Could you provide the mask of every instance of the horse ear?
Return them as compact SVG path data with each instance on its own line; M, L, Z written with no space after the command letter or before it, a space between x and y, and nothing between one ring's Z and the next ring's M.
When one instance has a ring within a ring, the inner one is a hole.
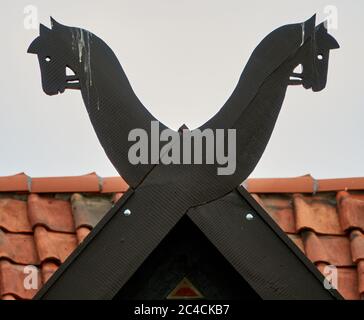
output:
M42 24L40 24L40 35L41 37L45 36L51 32L51 29L48 28Z
M40 37L37 37L37 38L33 40L29 47L27 51L27 53L37 54L39 50L40 46Z
M329 49L336 49L340 48L340 46L334 37L333 37L328 33L327 28L327 21L324 21L316 27L316 29L317 35L321 37L324 42L326 47Z
M313 35L315 31L316 18L316 14L314 14L314 15L303 23L304 24L305 36L306 39Z
M45 25L41 24L40 25L40 33L39 31L40 36L39 36L35 39L33 41L30 45L27 51L28 53L32 53L37 54L40 48L41 44L41 39L45 37L49 34L51 33L51 29L47 28Z
M52 16L50 18L52 29L57 29L60 25Z

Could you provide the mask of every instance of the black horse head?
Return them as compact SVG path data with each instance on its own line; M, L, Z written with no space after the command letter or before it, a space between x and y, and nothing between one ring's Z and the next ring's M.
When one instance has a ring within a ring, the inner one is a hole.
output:
M43 89L46 94L51 95L62 93L67 89L80 89L80 74L77 75L81 65L89 64L87 52L90 45L90 33L82 29L76 28L71 28L61 25L51 18L52 26L52 30L41 24L40 25L40 34L30 45L27 52L39 55L38 56L41 72ZM66 69L70 68L76 75L66 75Z
M298 85L302 84L305 89L311 89L315 92L321 91L326 87L329 61L329 56L330 50L339 48L338 42L328 33L324 22L315 27L312 23L311 19L306 22L309 26L311 36L309 40L301 45L295 60L296 62L295 68L300 63L302 67L302 71L298 73L293 72L291 76L289 84Z

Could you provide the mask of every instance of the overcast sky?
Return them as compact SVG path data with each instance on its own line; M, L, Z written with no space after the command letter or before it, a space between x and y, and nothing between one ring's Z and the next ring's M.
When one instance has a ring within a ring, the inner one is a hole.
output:
M364 176L364 149L363 145L364 127L363 85L364 63L363 58L364 2L360 0L323 1L317 0L294 1L190 0L58 1L6 1L1 1L2 15L0 22L2 43L0 54L0 62L3 75L0 80L1 93L0 140L0 176L24 172L32 176L79 175L95 171L103 177L116 174L97 139L78 91L67 91L63 94L51 97L44 94L41 87L39 65L35 55L26 54L27 47L38 34L38 29L25 29L24 24L24 7L31 4L38 9L39 22L50 26L49 15L62 23L87 29L100 37L113 49L124 69L136 93L146 107L161 121L175 129L184 123L191 128L199 126L216 113L230 95L252 51L269 32L284 24L302 22L317 12L319 23L325 18L324 6L335 5L338 10L338 29L332 31L342 48L331 52L327 88L317 94L299 87L289 87L275 130L266 150L252 177L288 177L310 173L316 178Z

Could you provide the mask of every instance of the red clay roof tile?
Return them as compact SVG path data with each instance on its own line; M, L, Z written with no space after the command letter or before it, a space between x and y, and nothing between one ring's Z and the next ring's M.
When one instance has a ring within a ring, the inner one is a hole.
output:
M306 255L313 263L325 263L330 264L330 258L325 248L315 233L311 231L303 231L302 234L302 238Z
M68 256L76 247L78 245L76 237L74 234L61 233L57 232L48 231L44 227L40 226L36 226L34 233L34 239L36 244L39 257L42 262L50 260L53 261L61 262L63 263Z
M303 242L301 237L300 235L292 234L288 234L288 236L296 245L303 253L305 253L304 248Z
M112 198L112 202L115 203L122 197L124 193L115 193Z
M334 265L338 267L345 266L352 266L353 264L350 247L350 242L348 238L343 236L320 236L311 231L303 231L302 236L306 255L314 263L322 262Z
M326 200L316 198L312 198L304 197L299 194L297 194L293 197L294 201L296 224L297 230L308 229L314 230L317 233L324 234L339 235L344 233L340 225L338 216L335 205L334 205Z
M355 268L337 268L338 272L338 290L342 295L345 299L351 300L355 300L360 299L360 296L358 286L358 281L357 272Z
M16 263L23 264L38 264L39 261L32 235L6 233L0 230L0 258L6 258L11 260Z
M353 260L356 263L360 262L358 261L360 260L364 260L364 236L362 232L358 230L353 230L350 235L351 241L351 249Z
M325 179L315 180L309 175L304 175L306 176L291 178L268 178L248 179L246 183L248 191L254 193L309 193L322 192L346 190L364 190L364 178L354 178L332 179Z
M38 225L42 225L51 230L61 232L74 232L75 230L71 207L69 201L54 199L55 198L41 197L36 194L31 194L28 198L28 210L30 222L33 228Z
M39 178L32 178L31 188L31 192L36 193L43 193L72 192L76 192L80 191L85 192L99 192L100 190L99 179L96 173L91 173L86 175L74 177L75 176L65 177L55 177L49 178L45 177Z
M88 227L82 227L78 228L76 232L78 241L80 243L84 240L91 231Z
M5 199L0 199L0 227L10 232L33 232L30 224L27 213L27 204L25 201L8 198L3 198Z
M106 178L102 178L102 193L108 193L121 192L125 192L128 188L129 187L125 180L121 177L104 177Z
M15 175L9 176L0 177L0 192L7 192L11 191L13 192L17 191L18 192L25 191L25 192L29 191L29 180L28 176L23 173L20 173Z
M264 203L263 202L259 195L254 193L251 193L251 196L263 207L264 207Z
M281 228L281 229L287 233L296 233L295 220L292 208L287 208L277 209L273 211L270 207L267 210L273 218Z
M104 178L104 182L100 183L95 172L85 176L71 177L58 177L36 178L31 179L23 173L5 177L0 177L0 192L26 191L39 192L99 192L101 186L101 192L105 193L112 192L125 192L127 185L120 177L110 177ZM249 179L245 182L249 192L262 193L311 193L329 191L352 190L364 190L364 178L325 179L315 180L309 174L301 177L287 178ZM87 179L88 176L94 176L93 179Z
M353 228L360 228L364 233L364 198L361 200L360 198L353 196L346 192L338 192L337 197L338 205L341 224L345 230Z
M29 274L25 268L27 267L25 266L13 264L5 260L0 260L0 295L3 297L9 295L15 296L24 299L32 299L39 288L42 284L39 272L37 270L37 283L34 284L38 289L30 288L26 288L26 278Z
M270 215L281 228L281 229L287 233L295 233L296 231L295 219L294 217L291 198L283 196L273 195L264 195L260 196L254 195L255 198Z
M358 281L358 288L360 295L361 293L361 298L364 299L364 260L360 260L357 265Z
M287 208L292 208L293 201L291 196L290 195L280 194L260 194L259 196L265 206L269 207L280 208L278 209Z
M364 190L364 178L356 177L357 178L352 178L330 179L322 179L318 180L318 192L329 191L351 190Z
M43 263L42 262L41 270L43 284L44 282L45 284L58 268L59 266L59 265L53 262L49 261L47 263L47 261Z
M346 299L351 300L356 300L360 299L360 296L358 288L358 280L356 274L356 269L347 267L340 267L336 269L337 273L337 283L333 282L331 283L337 285L336 289L337 289L342 296ZM335 276L331 270L324 270L329 264L322 263L318 263L317 266L320 271L328 280L333 278Z
M315 180L309 175L304 175L306 176L291 178L268 178L248 179L246 183L246 187L249 192L254 193L315 193Z
M110 200L103 197L87 197L80 194L74 194L71 198L72 205L72 209L76 226L78 228L84 226L92 228L100 221L107 211L111 208L112 204Z

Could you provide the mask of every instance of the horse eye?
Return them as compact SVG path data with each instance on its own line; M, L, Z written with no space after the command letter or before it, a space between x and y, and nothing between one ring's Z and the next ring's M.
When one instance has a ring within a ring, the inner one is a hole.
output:
M46 62L50 62L51 60L51 59L48 55L45 59Z
M317 56L318 60L323 60L323 55L320 54Z

